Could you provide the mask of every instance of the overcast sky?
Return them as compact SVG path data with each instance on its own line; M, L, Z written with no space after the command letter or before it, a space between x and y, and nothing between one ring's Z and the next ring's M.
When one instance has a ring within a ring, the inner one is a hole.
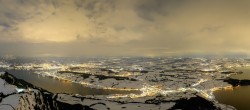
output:
M250 0L0 0L0 54L12 54L18 56L171 56L176 55L199 54L250 54Z

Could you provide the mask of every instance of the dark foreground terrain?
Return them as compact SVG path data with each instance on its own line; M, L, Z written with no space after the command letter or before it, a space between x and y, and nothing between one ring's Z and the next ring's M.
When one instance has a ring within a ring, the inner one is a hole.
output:
M36 87L31 84L19 79L18 79L6 72L2 72L0 75L1 76L0 81L0 110L60 110L77 110L100 109L105 109L109 110L126 109L130 110L133 109L140 109L144 110L149 109L159 109L163 110L168 109L176 109L199 110L207 110L234 109L233 107L220 104L216 102L207 100L207 99L200 97L197 93L193 92L180 93L179 95L164 97L160 95L156 96L137 98L120 98L110 99L103 96L83 96L67 94L54 94L40 88ZM190 98L182 98L183 96L188 97Z

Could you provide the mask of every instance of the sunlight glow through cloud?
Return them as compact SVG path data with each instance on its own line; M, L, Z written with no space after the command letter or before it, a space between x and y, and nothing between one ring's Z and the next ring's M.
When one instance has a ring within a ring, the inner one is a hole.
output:
M45 54L43 53L58 54L70 53L73 55L109 55L156 56L165 56L195 54L226 54L237 53L249 55L249 33L248 28L250 28L249 20L250 16L248 12L250 3L246 0L238 1L231 0L211 1L187 1L165 0L137 0L133 1L117 0L93 0L89 1L79 0L44 0L32 1L10 0L8 1L0 1L0 41L3 46L6 43L11 43L11 45L22 45L18 48L24 52L17 52L9 47L4 47L0 48L2 53L21 54ZM25 47L36 44L36 49L28 49ZM64 48L63 53L54 48ZM162 48L168 49L165 51L157 51ZM83 52L78 52L80 48ZM46 47L43 45L51 45ZM91 49L86 47L92 47Z

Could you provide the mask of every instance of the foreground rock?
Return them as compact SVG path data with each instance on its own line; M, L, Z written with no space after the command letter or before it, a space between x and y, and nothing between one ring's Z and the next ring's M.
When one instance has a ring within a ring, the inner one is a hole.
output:
M110 110L108 109L117 110L122 109L133 110L137 109L141 110L156 109L164 110L169 109L187 109L200 110L198 109L206 110L235 109L232 107L223 105L216 102L207 100L199 96L194 92L182 93L166 96L152 96L137 98L126 98L128 97L120 98L110 99L103 96L84 96L86 97L76 95L64 94L54 94L40 88L36 87L31 84L19 79L17 79L11 75L7 73L2 72L0 75L0 110L84 110L99 109L106 110L104 109Z

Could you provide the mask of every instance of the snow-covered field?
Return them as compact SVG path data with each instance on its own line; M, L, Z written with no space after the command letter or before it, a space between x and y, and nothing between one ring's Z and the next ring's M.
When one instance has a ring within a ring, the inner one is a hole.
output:
M10 61L1 59L0 64L0 68L7 70L20 70L35 71L32 73L40 75L43 77L49 77L61 80L65 80L71 82L78 83L91 88L129 91L136 90L142 92L139 94L113 94L104 96L96 94L96 96L87 96L108 100L125 100L127 102L142 102L153 97L162 97L162 100L169 101L168 107L171 107L175 105L173 100L188 99L198 96L214 103L218 103L214 97L213 92L220 89L229 89L233 86L223 81L231 75L241 73L234 68L248 66L250 61L246 59L236 58L231 59L227 58L160 58L138 57L134 58L122 57L120 58L85 58L68 60L58 59L53 60L39 59L33 59L28 61L22 62L25 59L17 59ZM19 92L25 91L25 88L9 87L12 89L7 89L1 90L1 93L6 93L6 91ZM127 101L131 97L133 101Z

